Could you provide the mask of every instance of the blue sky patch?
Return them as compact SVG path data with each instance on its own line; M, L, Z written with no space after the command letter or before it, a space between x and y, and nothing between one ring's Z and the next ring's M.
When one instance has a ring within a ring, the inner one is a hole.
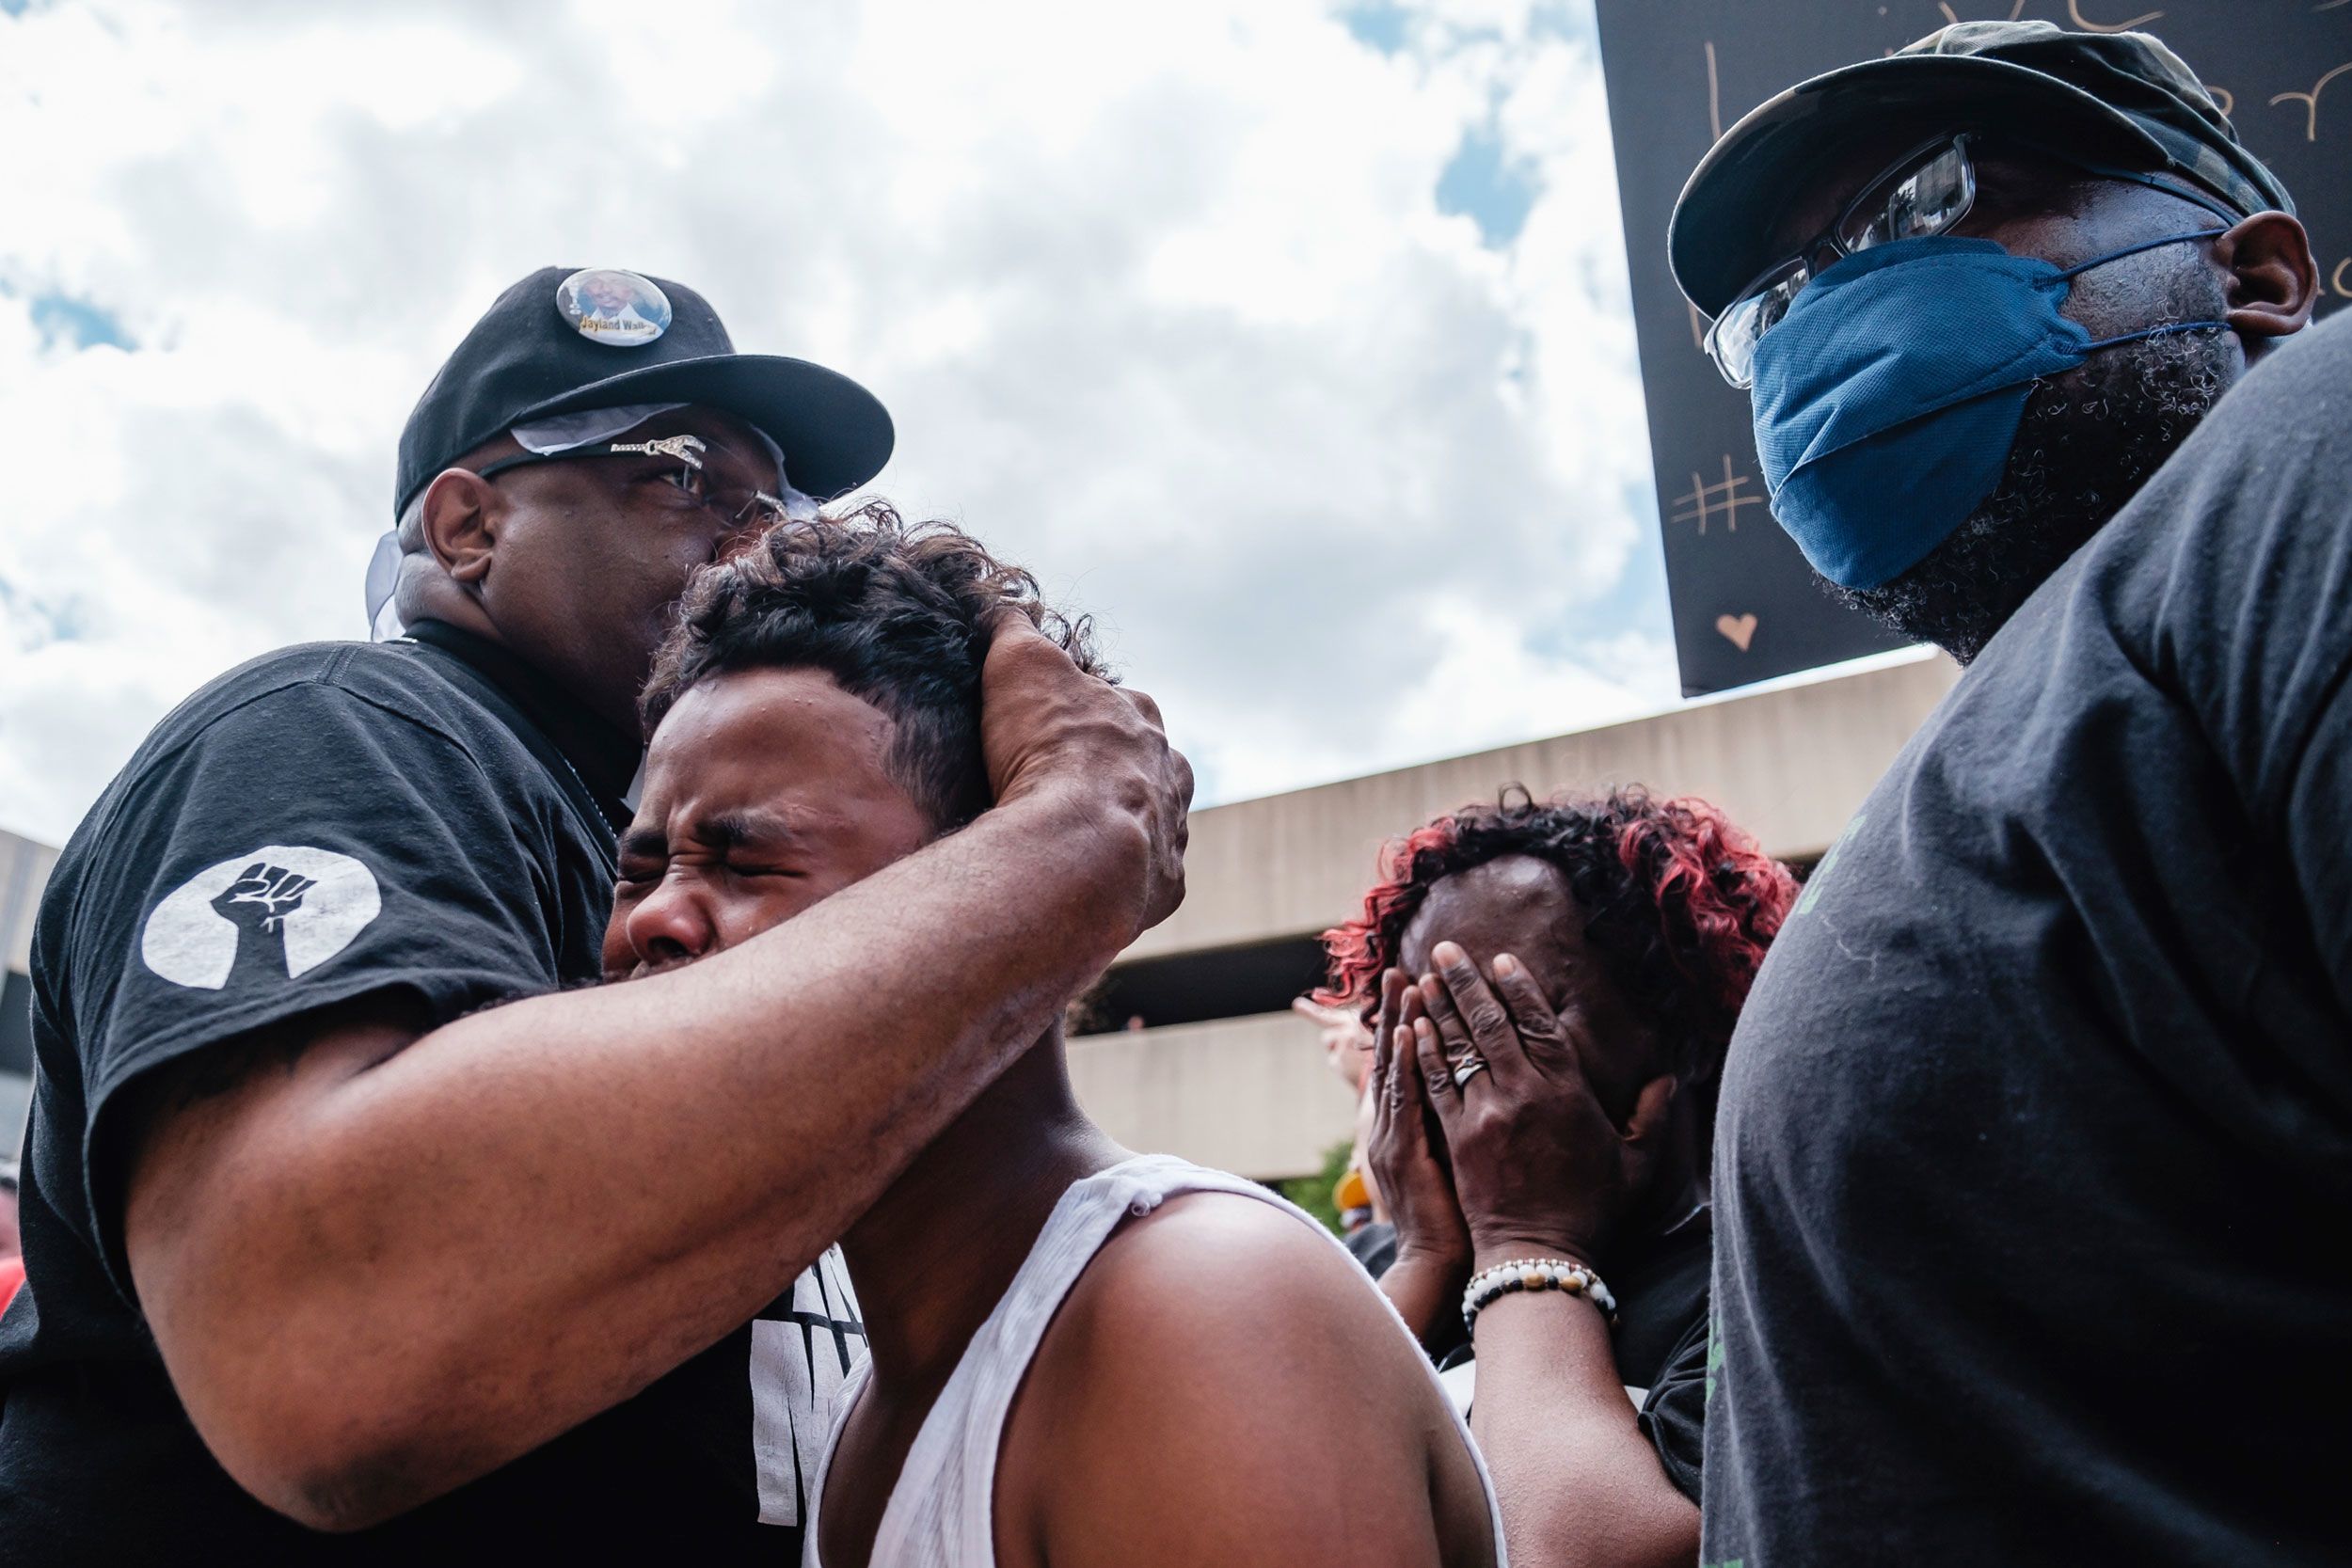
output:
M1499 134L1490 126L1470 131L1440 175L1436 193L1438 209L1448 215L1468 215L1477 224L1484 243L1490 248L1505 248L1516 239L1525 224L1538 192L1537 181L1526 166L1505 160Z
M1342 23L1356 39L1383 55L1393 55L1404 52L1409 12L1396 0L1356 0L1338 13ZM5 7L9 0L0 0L0 7Z
M48 292L32 295L28 302L28 315L41 336L43 349L57 347L61 342L77 351L104 345L128 350L136 346L115 315L100 307L61 293Z
M79 641L88 633L89 620L82 606L74 601L56 602L25 593L5 578L0 578L0 618L15 623L20 651L28 652L53 642Z

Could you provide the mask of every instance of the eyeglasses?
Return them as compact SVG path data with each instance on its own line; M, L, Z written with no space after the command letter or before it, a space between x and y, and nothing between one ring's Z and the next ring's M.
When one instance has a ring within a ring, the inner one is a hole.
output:
M1977 194L1976 173L1969 152L1970 135L1947 135L1908 151L1869 182L1824 232L1754 278L1708 328L1704 346L1726 380L1737 388L1751 387L1756 344L1784 317L1799 293L1825 265L1894 241L1941 235L1957 226L1971 210ZM1813 263L1826 249L1831 261L1819 268Z
M1727 383L1743 389L1752 386L1756 346L1787 314L1798 293L1812 278L1836 261L1894 241L1942 235L1953 230L1972 210L1979 189L1974 150L1984 145L1971 133L1945 134L1908 151L1865 186L1831 227L1792 255L1759 273L1710 325L1703 343ZM2019 142L2021 149L2101 178L2139 184L2207 210L2229 227L2243 217L2211 197L2185 185L2136 171L2095 164L2034 142ZM1830 260L1815 265L1825 250Z
M476 471L485 481L514 468L534 464L617 456L653 457L667 461L654 467L648 477L675 490L680 497L707 511L732 530L770 527L787 517L784 500L754 486L715 484L707 470L704 454L708 449L704 439L690 434L636 442L594 443L555 452L520 454L498 460Z

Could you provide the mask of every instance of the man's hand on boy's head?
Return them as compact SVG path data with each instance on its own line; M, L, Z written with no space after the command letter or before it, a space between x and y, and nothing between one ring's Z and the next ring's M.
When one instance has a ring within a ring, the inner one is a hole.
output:
M1186 760L1168 744L1158 705L1148 695L1087 673L1024 615L1009 610L996 616L982 673L981 740L993 798L999 807L1031 797L1058 794L1135 824L1142 844L1138 932L1168 917L1182 902L1193 773Z

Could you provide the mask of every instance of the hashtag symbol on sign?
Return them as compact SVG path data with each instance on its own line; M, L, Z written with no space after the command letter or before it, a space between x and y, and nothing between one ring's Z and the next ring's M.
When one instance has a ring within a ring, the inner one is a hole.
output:
M1677 509L1671 520L1676 523L1696 523L1699 535L1706 535L1710 521L1721 519L1732 532L1737 531L1741 507L1765 504L1765 497L1746 493L1751 476L1734 472L1731 458L1726 454L1723 461L1724 479L1718 482L1704 481L1696 471L1692 472L1692 490L1676 499Z

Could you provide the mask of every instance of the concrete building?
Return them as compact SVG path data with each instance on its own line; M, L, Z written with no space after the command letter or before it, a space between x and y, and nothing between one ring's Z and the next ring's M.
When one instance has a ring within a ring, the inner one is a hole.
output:
M1115 965L1091 1010L1106 1032L1079 1037L1069 1052L1075 1089L1091 1115L1130 1148L1168 1151L1264 1180L1314 1172L1331 1145L1352 1135L1355 1110L1345 1088L1325 1065L1313 1029L1286 1009L1322 973L1318 934L1358 910L1380 844L1440 814L1520 783L1536 794L1631 784L1712 800L1777 856L1805 865L1820 857L1910 736L1958 676L1949 659L1925 656L1867 670L1695 704L1658 716L1202 811L1193 816L1186 904L1166 924L1146 935Z
M1071 1066L1081 1101L1116 1136L1136 1148L1170 1151L1264 1180L1311 1173L1353 1127L1353 1107L1309 1026L1286 1010L1322 974L1319 933L1357 909L1382 842L1439 814L1519 783L1537 794L1629 783L1713 800L1781 858L1807 863L1823 852L1892 757L1957 676L1947 659L1924 658L1696 704L1662 715L1199 812L1193 820L1186 903L1173 918L1137 942L1111 971L1091 1006L1105 1030L1073 1041ZM15 1149L30 1092L28 954L34 911L57 851L0 832L0 949L7 960L6 998L0 1001L0 1152Z
M18 1152L30 1098L31 1069L29 958L34 914L58 851L10 832L0 832L0 959L5 961L5 981L0 983L0 1156L13 1157Z

